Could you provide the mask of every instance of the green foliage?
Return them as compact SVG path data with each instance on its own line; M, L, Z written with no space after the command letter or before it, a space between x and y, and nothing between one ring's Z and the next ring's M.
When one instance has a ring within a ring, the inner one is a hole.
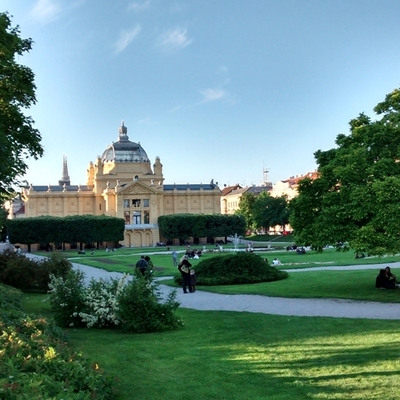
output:
M316 151L315 156L318 166L319 177L313 181L306 179L299 183L299 196L290 202L291 215L290 220L299 244L311 244L317 249L322 249L324 245L330 244L345 243L357 251L372 254L398 253L400 249L400 233L398 229L400 193L400 126L399 122L400 100L400 90L396 89L387 95L385 100L377 105L374 110L382 118L375 121L363 114L350 122L350 135L339 134L336 139L336 148L326 151Z
M255 222L256 228L264 228L267 232L270 227L278 225L282 226L286 225L289 221L289 213L286 196L277 197L273 197L267 192L262 192L256 199L254 205L253 213L253 217Z
M6 251L0 255L0 282L25 291L36 291L44 293L48 291L51 273L57 276L65 276L71 268L70 262L54 253L50 258L42 260L36 259L31 259L11 251Z
M252 231L256 229L256 223L254 217L254 205L256 201L256 197L255 194L245 192L240 198L239 203L239 207L237 211L236 209L236 214L243 215L246 222L246 226L247 230Z
M172 239L177 238L181 240L186 240L190 237L209 237L213 238L230 236L235 234L242 235L245 233L245 220L242 215L201 214L177 214L173 215L163 215L158 218L158 223L163 237L171 240Z
M275 267L269 266L263 258L253 253L243 252L237 252L208 258L199 262L195 269L196 271L196 285L220 285L243 284L274 281L287 278L288 274L284 271L278 271ZM178 275L175 279L176 283L181 283L181 279Z
M51 274L51 279L49 284L50 302L56 323L61 327L78 326L82 326L83 323L79 313L85 309L84 284L84 275L82 271L78 270L72 270L64 277L57 277Z
M0 305L0 359L0 398L6 400L35 399L52 399L56 400L67 399L71 400L96 399L102 400L113 399L114 395L111 380L102 373L97 364L91 365L80 355L71 351L66 345L64 333L45 319L40 317L33 318L23 313L17 305L17 290L0 285L1 300Z
M149 278L144 278L141 274L137 274L135 278L127 285L119 298L119 308L118 313L123 331L135 333L156 332L177 329L183 325L182 320L175 313L180 304L176 299L176 291L171 291L164 301L158 289L158 282Z
M75 216L59 217L45 216L7 220L6 225L11 243L31 244L38 243L42 244L53 243L73 243L77 242L84 243L88 243L108 241L118 241L123 239L125 224L123 219L109 216L81 215L73 215Z
M144 277L139 273L128 284L126 274L119 280L113 279L96 281L92 279L87 287L85 284L83 272L72 270L65 278L52 276L50 287L50 301L56 323L62 327L83 326L90 328L120 328L126 332L138 333L162 331L176 329L182 325L181 319L174 314L179 306L177 299L175 290L169 294L166 300L162 299L158 289L158 282L153 280L151 275Z
M35 92L34 75L30 68L17 63L16 60L31 49L33 39L21 39L19 27L11 27L11 21L8 13L0 13L0 133L1 162L0 167L0 199L6 199L13 191L12 186L16 183L16 179L27 171L26 158L31 157L36 159L42 156L43 150L40 143L41 137L37 129L33 128L34 120L26 114L25 109L29 108L36 103Z

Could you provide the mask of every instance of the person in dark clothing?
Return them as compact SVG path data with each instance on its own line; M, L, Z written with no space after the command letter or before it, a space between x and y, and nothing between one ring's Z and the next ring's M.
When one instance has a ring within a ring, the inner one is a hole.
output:
M386 279L386 287L392 289L396 288L398 281L397 283L396 277L392 272L391 274L391 270L389 266L388 265L385 269Z
M147 268L148 268L148 264L143 255L142 255L140 260L136 263L136 270L140 272L143 276L145 276Z
M376 278L376 288L386 289L386 273L384 269L381 269L379 273Z
M188 293L187 289L189 288L189 292L191 293L192 292L191 288L190 279L190 269L191 265L188 260L186 255L180 260L178 267L182 277L182 285L183 291L184 293Z

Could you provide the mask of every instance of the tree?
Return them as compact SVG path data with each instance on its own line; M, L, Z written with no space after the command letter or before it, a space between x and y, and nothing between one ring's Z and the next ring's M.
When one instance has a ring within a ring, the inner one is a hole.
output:
M289 213L287 204L287 200L285 196L276 197L272 197L268 192L262 192L255 200L254 204L253 213L253 217L255 224L257 228L264 228L268 232L270 227L278 225L285 226L289 221Z
M32 118L25 115L24 109L28 109L36 103L35 92L34 75L30 68L16 63L16 56L21 56L30 50L32 45L32 39L20 39L20 32L18 27L11 27L11 21L8 13L0 13L0 156L1 160L0 167L0 200L7 198L13 191L13 185L18 184L17 179L25 173L27 169L26 158L31 157L36 159L42 156L43 149L40 143L41 137L37 129L33 127L34 122Z
M243 215L245 219L246 223L246 226L247 230L252 231L256 228L256 224L255 224L253 212L256 199L256 198L255 194L245 192L240 198L239 203L239 207L237 211L236 210L236 214Z
M315 153L319 176L316 180L304 179L299 184L299 196L290 202L291 215L290 220L299 244L311 244L316 248L321 250L325 244L335 244L341 248L352 248L356 251L380 255L388 253L396 253L400 251L400 231L399 227L400 209L400 90L396 89L374 108L375 113L382 118L373 121L363 113L356 118L350 121L350 135L339 134L336 139L336 148L325 151L320 150Z

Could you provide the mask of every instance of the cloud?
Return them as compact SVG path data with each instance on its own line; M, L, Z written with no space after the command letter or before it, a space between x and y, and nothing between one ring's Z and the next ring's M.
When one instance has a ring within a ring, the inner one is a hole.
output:
M128 10L132 10L135 12L140 12L145 10L149 8L150 4L150 0L146 0L142 2L137 1L131 2L128 6Z
M221 100L227 96L227 92L222 89L215 89L207 88L200 92L203 96L203 103L211 102L219 100Z
M172 52L177 51L184 48L190 44L193 41L187 37L187 29L174 29L176 30L171 30L164 33L160 36L158 40L160 45L164 50Z
M58 2L54 0L38 0L35 5L32 9L31 14L34 19L39 22L45 24L50 22L54 20L58 17L62 10L62 8Z
M142 26L138 25L132 29L128 31L125 30L121 31L120 36L118 40L115 44L115 53L118 53L124 50L138 35L141 31L141 27Z

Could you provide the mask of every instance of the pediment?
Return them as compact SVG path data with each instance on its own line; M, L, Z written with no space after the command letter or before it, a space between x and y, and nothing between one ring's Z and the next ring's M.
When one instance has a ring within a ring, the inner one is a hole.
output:
M157 192L154 189L139 181L134 181L130 183L121 188L118 188L117 193L119 195L143 194L153 194Z

